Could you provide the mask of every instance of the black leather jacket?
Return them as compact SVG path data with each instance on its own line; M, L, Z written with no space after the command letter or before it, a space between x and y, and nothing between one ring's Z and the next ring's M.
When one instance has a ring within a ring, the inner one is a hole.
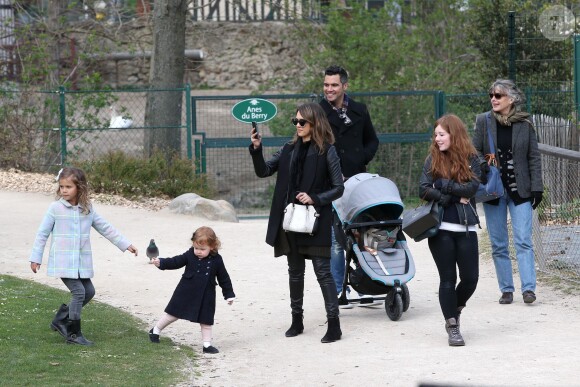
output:
M332 208L331 203L342 196L344 189L344 185L340 165L340 160L333 145L328 145L323 154L319 154L316 146L310 146L303 167L303 176L300 187L296 190L308 193L314 203L315 207L320 215L317 235L300 234L296 235L298 245L330 247L331 243ZM268 161L263 158L262 146L255 150L251 144L249 150L252 157L255 172L257 176L263 178L277 174L267 230L266 242L274 247L278 232L280 232L283 219L284 209L288 203L293 202L295 197L295 192L288 192L289 182L291 174L291 162L296 144L288 143L274 153Z
M477 225L481 228L478 215L476 209L476 205L474 197L479 186L479 181L475 178L468 182L460 183L450 180L443 179L441 188L435 188L433 178L431 174L431 155L425 161L420 181L419 194L421 198L427 201L436 200L446 209L455 204L459 218L459 224L466 226L466 231L469 225ZM473 156L470 160L470 167L476 176L480 176L480 163L477 156ZM461 197L470 198L469 204L463 204L459 202Z

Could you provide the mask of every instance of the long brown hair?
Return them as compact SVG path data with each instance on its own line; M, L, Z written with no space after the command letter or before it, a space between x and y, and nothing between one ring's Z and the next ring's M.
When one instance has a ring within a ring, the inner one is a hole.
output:
M59 184L56 193L56 198L61 198L60 187L59 183L61 179L71 178L72 182L76 185L77 191L77 203L82 209L82 213L86 214L90 213L91 209L91 204L89 196L89 189L85 173L81 169L72 167L63 167L59 172L57 179L57 184Z
M195 231L192 236L191 241L201 245L207 245L210 249L210 253L213 255L217 254L220 247L221 247L221 243L217 236L212 228L204 226L202 226Z
M434 130L440 125L450 136L450 147L445 151L440 151L438 146L435 141L435 134L433 134L432 141L429 150L432 160L431 173L434 179L440 178L451 179L460 182L466 182L475 177L470 167L470 158L476 155L476 150L470 139L465 125L460 118L452 114L448 114L439 118L434 125Z
M311 126L311 138L318 149L319 154L323 154L325 150L325 143L330 144L334 144L335 138L325 113L321 106L317 103L306 103L299 106L296 112L299 112L304 119L310 122ZM298 139L297 133L295 133L292 142L295 143Z

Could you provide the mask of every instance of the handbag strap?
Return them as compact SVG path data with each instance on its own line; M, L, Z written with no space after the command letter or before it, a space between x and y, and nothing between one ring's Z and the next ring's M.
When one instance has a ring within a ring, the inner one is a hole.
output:
M292 185L292 172L294 157L296 153L296 143L294 143L294 145L293 150L289 151L291 152L289 168L288 175L288 185L286 193L285 202L286 205L290 203L289 200L289 193L291 189ZM295 198L292 200L292 204L294 204Z
M490 127L491 125L491 112L488 112L486 116L486 129L488 137L488 142L490 149L490 154L486 155L486 161L487 159L489 165L496 165L497 163L496 159L495 158L495 148L493 139Z
M488 138L488 140L490 148L490 152L495 155L495 148L493 139L490 128L491 124L491 112L488 112L486 118L487 118L486 123L486 127Z

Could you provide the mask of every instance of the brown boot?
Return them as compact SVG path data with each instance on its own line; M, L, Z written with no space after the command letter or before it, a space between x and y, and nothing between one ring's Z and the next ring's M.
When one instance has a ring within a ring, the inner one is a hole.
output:
M499 299L499 303L502 304L511 304L513 301L513 292L503 292L501 298Z
M448 340L449 346L464 346L465 343L460 332L459 327L455 318L446 319L446 323L445 327L448 334Z

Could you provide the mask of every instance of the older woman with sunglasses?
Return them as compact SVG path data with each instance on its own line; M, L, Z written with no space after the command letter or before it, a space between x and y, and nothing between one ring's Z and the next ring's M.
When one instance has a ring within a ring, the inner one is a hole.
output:
M252 132L250 150L256 175L265 178L277 173L276 183L273 196L267 230L266 243L274 247L275 257L287 255L292 321L290 328L285 333L286 337L293 337L304 332L303 309L305 262L308 258L311 261L323 295L328 323L327 331L321 341L327 343L340 340L342 332L340 328L338 303L334 281L330 269L331 224L332 220L331 202L342 196L344 189L339 157L334 146L334 136L323 109L316 103L307 103L299 107L290 122L296 127L296 132L292 140L279 149L268 161L264 160L261 137L254 128ZM282 229L284 210L288 203L307 204L313 205L320 215L317 231L314 235L303 233L287 232Z
M507 214L509 210L520 278L523 301L528 304L533 303L536 299L536 276L534 252L532 242L532 211L541 203L543 190L540 154L538 148L537 136L527 113L520 110L524 102L524 95L511 80L497 79L488 90L492 107L491 111L477 115L473 143L481 158L489 161L491 152L486 128L490 128L496 151L495 158L501 173L501 177L505 191L503 196L483 204L485 216L499 288L502 293L499 304L510 304L513 300L514 284L512 272L512 265L509 253L509 239L507 225Z

